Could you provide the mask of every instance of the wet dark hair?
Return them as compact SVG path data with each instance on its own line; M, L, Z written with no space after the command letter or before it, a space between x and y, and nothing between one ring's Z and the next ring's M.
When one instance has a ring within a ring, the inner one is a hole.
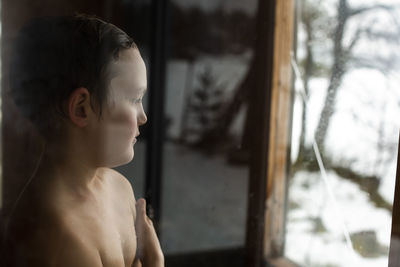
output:
M97 111L100 119L103 105L106 101L108 96L107 90L109 81L108 68L111 62L118 59L119 52L124 49L137 48L136 44L125 32L113 25L93 16L79 14L70 16L54 17L43 17L34 19L25 25L18 34L13 45L10 63L10 94L21 113L35 125L43 136L49 137L62 127L62 118L66 116L64 104L75 88L84 87L90 92L92 109Z

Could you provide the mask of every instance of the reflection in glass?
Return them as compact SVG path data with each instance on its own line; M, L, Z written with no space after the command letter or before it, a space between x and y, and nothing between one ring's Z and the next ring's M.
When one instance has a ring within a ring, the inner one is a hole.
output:
M286 244L286 256L303 266L387 266L391 226L391 216L395 177L400 108L400 95L398 91L399 77L399 26L399 8L391 1L373 1L363 2L351 0L320 1L316 0L298 1L297 44L292 63L295 75L295 90L292 145L292 164L289 191Z
M247 75L252 55L252 47L254 31L253 20L255 13L256 1L246 1L245 5L237 1L173 1L170 4L171 29L170 36L170 57L167 64L165 111L166 115L166 137L163 150L163 178L161 234L161 242L165 253L173 254L244 246L246 223L248 168L248 151L242 146L246 109L245 97L239 98L239 106L234 99ZM230 113L226 112L233 105L238 105L238 109Z

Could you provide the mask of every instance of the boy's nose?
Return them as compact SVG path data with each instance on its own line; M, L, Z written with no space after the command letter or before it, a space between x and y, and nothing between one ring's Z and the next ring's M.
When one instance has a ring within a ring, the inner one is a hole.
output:
M144 111L143 110L139 116L138 120L138 124L141 125L145 124L147 121L147 117Z

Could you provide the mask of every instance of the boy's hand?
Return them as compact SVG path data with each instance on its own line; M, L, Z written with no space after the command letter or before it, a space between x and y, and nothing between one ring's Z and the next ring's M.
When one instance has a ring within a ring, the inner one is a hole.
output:
M146 200L142 198L137 200L136 205L136 220L135 225L137 237L138 251L138 256L142 263L144 267L164 267L164 256L152 222L150 218L146 214Z

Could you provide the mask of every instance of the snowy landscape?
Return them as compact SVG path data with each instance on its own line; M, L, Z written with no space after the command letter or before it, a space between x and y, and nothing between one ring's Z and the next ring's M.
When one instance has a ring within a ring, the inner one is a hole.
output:
M319 172L296 171L290 179L286 242L286 256L296 262L304 266L387 266L391 227L391 211L376 205L367 190L332 171L326 171L320 166ZM326 150L336 163L342 164L363 175L375 176L379 178L378 189L379 195L388 203L393 204L398 141L400 125L400 98L399 41L391 42L381 38L371 38L367 36L359 39L352 51L355 58L370 58L373 65L357 65L356 60L350 62L338 91L335 108L325 142ZM312 77L309 81L308 97L304 98L303 77L299 72L296 76L293 120L292 153L291 157L293 161L297 158L299 149L299 139L301 128L301 117L304 100L307 112L306 143L312 145L329 83L329 77ZM365 26L371 32L398 33L400 29L395 22L400 13L398 2L394 1L347 1L349 6L356 8L389 5L391 9L377 8L350 19L344 33L343 43L348 44L356 31ZM316 40L315 47L316 55L323 58L319 61L328 64L334 60L328 57L333 46L329 41L324 45ZM298 30L298 59L294 64L299 63L305 56L305 32L300 22ZM324 1L323 5L327 13L334 18L339 1ZM389 58L390 68L383 68L381 64ZM306 1L321 5L322 1Z

